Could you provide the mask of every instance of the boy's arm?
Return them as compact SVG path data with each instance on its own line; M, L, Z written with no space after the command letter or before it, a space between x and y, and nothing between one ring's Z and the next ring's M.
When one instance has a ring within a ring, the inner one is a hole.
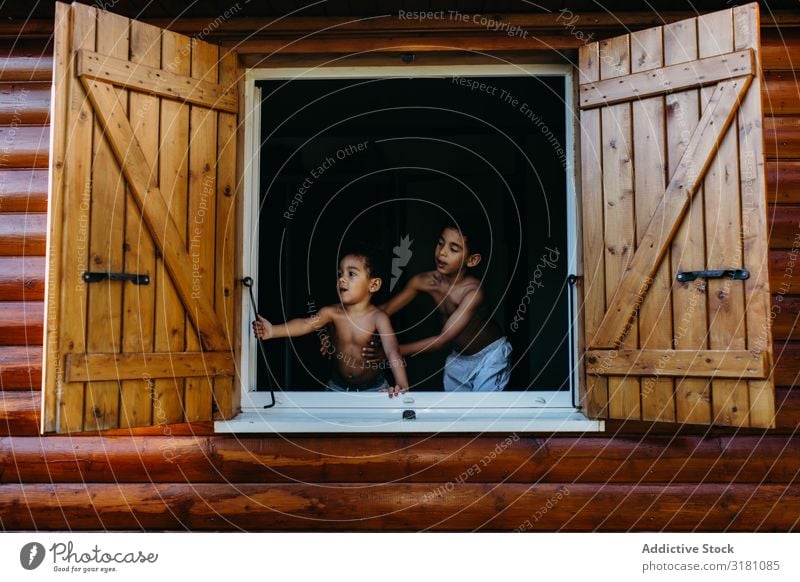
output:
M390 322L389 316L385 313L380 312L376 317L376 324L377 330L381 338L382 345L397 385L389 390L389 397L403 393L409 390L408 380L403 359L400 354L397 340Z
M416 355L421 353L440 350L448 346L466 327L483 301L483 292L480 287L465 295L458 307L446 321L440 334L399 346L400 354L404 356L409 355Z
M401 292L393 296L385 303L378 307L390 316L394 314L407 305L415 298L419 291L422 283L423 274L418 274L411 278Z
M326 325L332 321L333 310L329 307L324 307L316 314L307 318L297 318L281 324L273 324L258 314L256 320L253 324L254 332L257 338L264 340L285 337L295 337L309 334Z

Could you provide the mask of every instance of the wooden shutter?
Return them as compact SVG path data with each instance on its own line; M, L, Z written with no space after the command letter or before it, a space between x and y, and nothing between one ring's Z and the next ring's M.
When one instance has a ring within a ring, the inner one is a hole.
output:
M237 57L213 45L84 5L56 3L56 13L48 242L43 431L68 432L228 418L233 415L233 358L230 339L233 326L233 206L236 177ZM85 281L104 273L142 274L142 285L126 280Z
M586 45L580 49L580 94L585 346L586 383L582 397L588 411L594 417L753 427L774 427L774 397L762 119L758 5L754 3ZM750 278L737 281L728 276L679 283L677 273L725 269L747 269Z

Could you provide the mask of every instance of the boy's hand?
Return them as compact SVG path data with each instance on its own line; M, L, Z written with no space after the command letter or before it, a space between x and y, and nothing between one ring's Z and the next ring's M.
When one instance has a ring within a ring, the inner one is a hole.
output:
M389 398L391 398L395 396L399 396L404 393L407 392L410 388L398 385L396 385L387 389L383 389L382 391L388 392Z
M383 349L382 342L373 338L366 346L362 348L362 357L366 363L375 362L382 362L386 360L386 355Z
M273 338L273 325L267 320L260 315L256 315L256 319L253 323L253 328L255 336L259 339L266 340Z

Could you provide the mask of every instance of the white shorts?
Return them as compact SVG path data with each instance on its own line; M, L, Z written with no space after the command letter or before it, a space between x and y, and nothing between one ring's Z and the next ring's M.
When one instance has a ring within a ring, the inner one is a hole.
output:
M444 369L444 391L502 391L508 384L510 377L510 356L512 349L511 345L506 338L502 337L487 346L477 353L470 355L465 355L454 352L447 357Z

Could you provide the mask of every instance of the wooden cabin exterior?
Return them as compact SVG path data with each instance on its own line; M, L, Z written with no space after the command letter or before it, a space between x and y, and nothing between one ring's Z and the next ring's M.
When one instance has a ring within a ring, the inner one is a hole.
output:
M48 194L48 170L53 144L64 138L64 127L52 127L51 96L56 15L52 4L40 3L31 15L21 6L0 24L0 405L0 529L9 530L478 531L792 531L800 524L800 386L800 338L796 321L800 308L800 266L794 266L800 239L800 42L800 18L789 1L762 4L760 45L770 284L773 301L772 341L775 414L762 422L693 424L640 412L629 420L606 419L603 433L562 433L487 434L389 435L215 435L213 422L187 410L153 426L125 428L117 410L116 429L85 422L57 434L42 416L43 364ZM522 63L551 58L555 51L577 65L588 34L599 40L695 17L679 2L656 2L659 12L616 12L594 12L591 1L544 2L553 12L544 15L525 3L505 2L387 2L361 13L349 2L330 2L264 26L301 5L275 1L258 6L234 4L224 19L215 3L201 2L178 19L179 3L146 3L116 2L111 11L238 51L238 67L309 65L337 56L362 53L352 61L371 65L398 64L410 54L418 64L485 61L483 53ZM533 40L473 26L385 19L359 22L360 17L410 10L456 9L464 13L483 13L535 32ZM215 414L235 415L237 392L232 388ZM709 0L692 5L704 12L731 9L730 3ZM234 83L237 67L228 57L218 74ZM200 350L200 344L177 346L189 352ZM130 101L147 115L149 105ZM500 442L503 450L484 465ZM305 34L330 27L327 32L305 38ZM212 159L232 153L211 150Z

